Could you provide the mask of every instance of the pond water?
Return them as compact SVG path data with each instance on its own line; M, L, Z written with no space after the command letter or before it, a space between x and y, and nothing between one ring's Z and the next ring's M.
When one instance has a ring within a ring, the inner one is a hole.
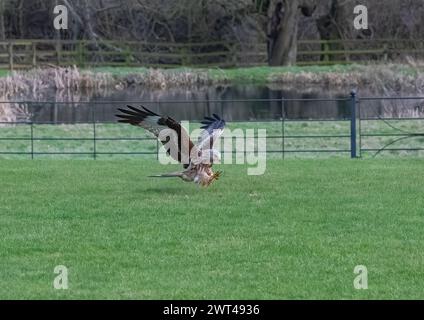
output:
M71 123L96 121L101 122L114 122L118 107L124 107L127 103L136 106L142 104L155 112L168 115L178 120L200 120L206 115L217 113L228 121L259 121L278 120L283 117L287 119L344 119L350 117L350 109L349 92L337 92L325 90L321 88L302 88L298 90L250 85L241 85L237 86L223 86L193 89L168 89L156 90L137 88L130 88L123 90L114 90L93 94L73 95L55 92L48 93L41 99L48 102L37 102L25 103L25 109L29 119L36 122ZM415 117L424 116L424 100L413 100L408 102L390 101L373 101L362 103L362 116L371 117ZM307 99L335 99L335 101L315 101ZM288 99L283 103L281 98ZM68 101L66 102L50 102L51 101ZM364 91L360 95L368 95ZM290 99L305 99L300 101Z

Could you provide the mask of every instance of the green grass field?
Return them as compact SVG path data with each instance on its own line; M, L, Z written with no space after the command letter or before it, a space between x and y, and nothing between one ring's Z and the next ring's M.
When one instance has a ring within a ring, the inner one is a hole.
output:
M223 178L206 190L175 180L159 180L145 177L150 174L172 171L175 167L164 167L151 160L101 161L74 160L0 161L0 299L50 298L55 299L121 298L142 299L282 299L293 298L356 299L422 299L424 283L424 208L423 188L424 174L422 160L268 160L266 174L262 176L248 176L244 165L222 166ZM69 267L69 290L53 290L54 269L58 264ZM355 265L365 265L368 269L368 290L356 290L353 286Z

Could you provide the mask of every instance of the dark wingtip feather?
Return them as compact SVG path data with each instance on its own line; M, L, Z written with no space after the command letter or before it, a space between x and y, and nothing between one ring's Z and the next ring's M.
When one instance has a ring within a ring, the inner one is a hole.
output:
M143 111L139 109L129 105L127 105L128 108L138 113L145 113Z
M137 108L129 105L127 105L127 109L125 108L118 108L118 110L123 114L117 114L115 115L116 117L128 120L130 120L126 122L129 123L134 124L143 122L146 117L151 116L159 116L143 106L141 106L142 109Z
M136 112L128 110L122 110L121 112L125 114L137 117L143 116L142 117L146 116L145 115L145 114L141 112Z
M222 129L224 128L226 124L224 120L218 115L214 113L212 116L213 116L213 118L208 116L205 117L203 121L199 122L202 126L200 128L208 131L212 131L218 129Z
M157 114L143 106L141 106L145 111L151 115L156 116L161 116Z

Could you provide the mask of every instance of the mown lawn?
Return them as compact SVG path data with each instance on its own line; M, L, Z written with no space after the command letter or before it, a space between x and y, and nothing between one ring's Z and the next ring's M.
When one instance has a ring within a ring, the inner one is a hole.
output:
M224 173L222 179L206 190L180 181L146 178L147 175L171 171L176 167L164 167L151 160L102 161L78 160L0 161L0 299L49 298L72 299L80 298L183 299L293 299L306 298L343 299L424 298L424 211L423 189L424 173L422 160L268 160L266 174L262 176L248 176L244 165L220 166ZM69 289L60 291L53 289L54 269L59 264L69 268ZM368 290L356 290L353 285L355 265L365 265L368 269Z

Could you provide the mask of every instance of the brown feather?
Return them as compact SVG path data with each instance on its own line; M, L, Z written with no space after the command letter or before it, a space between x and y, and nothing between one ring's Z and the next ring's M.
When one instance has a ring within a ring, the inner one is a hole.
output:
M117 122L132 124L130 125L140 126L146 129L152 133L157 137L159 137L160 127L166 127L173 130L177 133L178 141L177 149L178 151L176 157L171 154L175 160L182 162L183 159L190 161L190 156L192 149L195 145L191 140L187 132L180 124L180 123L170 117L161 116L155 113L143 106L139 109L128 105L128 109L118 108L118 110L123 114L117 114L116 117L120 118ZM188 155L182 155L182 141L188 141ZM159 117L156 123L146 122L150 117ZM170 137L167 137L167 139L160 142L165 145L170 141ZM189 167L186 162L183 167ZM166 153L170 154L169 147ZM151 127L155 125L158 127Z

